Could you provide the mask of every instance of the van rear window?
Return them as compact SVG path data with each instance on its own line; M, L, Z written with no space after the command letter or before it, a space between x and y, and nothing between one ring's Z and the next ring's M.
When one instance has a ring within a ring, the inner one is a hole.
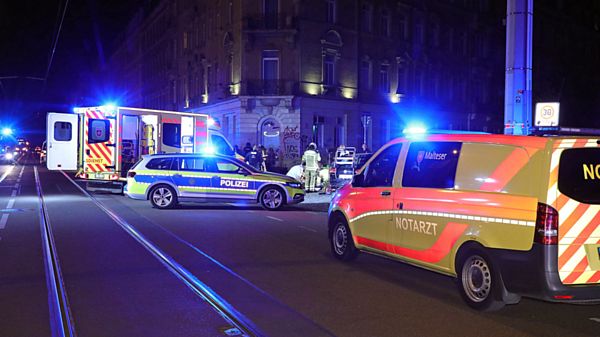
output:
M558 174L558 188L561 193L577 201L588 204L600 204L600 148L577 148L565 150L561 155Z

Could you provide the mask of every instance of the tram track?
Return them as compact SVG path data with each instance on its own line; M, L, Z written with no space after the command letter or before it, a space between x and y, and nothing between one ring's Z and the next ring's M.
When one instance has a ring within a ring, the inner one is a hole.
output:
M39 211L40 227L42 239L42 246L46 279L48 294L48 300L50 319L50 329L53 337L73 337L77 336L73 319L68 300L57 252L51 225L45 201L37 167L34 166L34 173L36 189L40 206Z
M137 229L113 211L105 206L92 195L80 186L70 177L65 172L61 171L65 178L70 182L90 200L103 212L108 216L143 247L174 275L198 296L213 307L233 328L228 331L226 335L233 336L239 336L258 337L264 335L253 322L200 280L192 273L180 264L169 255L148 239Z

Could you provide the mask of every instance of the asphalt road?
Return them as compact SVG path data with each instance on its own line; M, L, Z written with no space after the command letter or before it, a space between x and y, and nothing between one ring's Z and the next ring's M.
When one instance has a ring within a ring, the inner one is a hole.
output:
M50 244L60 270L59 287L64 291L66 319L78 336L223 336L239 332L276 336L600 336L600 307L553 304L527 299L494 313L477 313L463 304L451 278L364 253L353 263L341 263L330 256L327 238L326 213L305 208L288 208L279 212L269 212L252 205L212 204L188 204L173 210L154 210L148 202L131 200L123 196L107 194L86 194L60 172L49 172L40 166L0 166L0 336L51 336L56 313L52 308L48 275L57 268L48 268L43 250L45 226L51 229ZM38 197L35 175L37 169L42 197ZM42 199L46 207L46 223L40 210Z

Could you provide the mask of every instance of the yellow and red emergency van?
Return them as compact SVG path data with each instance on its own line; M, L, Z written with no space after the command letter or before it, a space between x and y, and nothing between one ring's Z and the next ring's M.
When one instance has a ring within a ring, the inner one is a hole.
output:
M360 250L382 255L430 270L456 277L459 291L468 305L478 310L495 310L507 304L516 304L522 295L554 302L585 303L600 303L600 139L580 137L545 137L475 134L438 134L412 138L400 138L385 145L359 170L352 182L336 192L329 208L329 238L332 254L340 260L352 260Z
M125 181L127 172L144 155L166 153L190 153L213 152L231 156L236 155L231 145L219 131L211 128L211 118L205 114L122 107L107 105L106 106L74 108L74 113L61 113L51 112L47 114L47 168L53 170L77 170L77 178L99 181Z

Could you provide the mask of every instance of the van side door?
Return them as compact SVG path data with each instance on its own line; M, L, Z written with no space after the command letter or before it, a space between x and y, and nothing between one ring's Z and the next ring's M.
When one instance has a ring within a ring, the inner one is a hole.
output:
M453 191L455 187L455 178L462 142L438 142L424 141L411 143L408 149L402 175L401 186L396 193L394 203L399 207L394 215L394 242L400 242L399 246L391 247L395 255L413 260L419 263L437 263L447 256L451 249L454 242L462 232L455 231L453 225L447 221L448 213L452 213L461 206L453 200Z
M389 228L392 224L392 216L394 197L394 190L393 186L394 176L402 144L393 144L382 150L364 167L360 174L356 176L353 182L353 193L351 203L357 215L350 222L351 230L357 244L381 251L387 251Z

